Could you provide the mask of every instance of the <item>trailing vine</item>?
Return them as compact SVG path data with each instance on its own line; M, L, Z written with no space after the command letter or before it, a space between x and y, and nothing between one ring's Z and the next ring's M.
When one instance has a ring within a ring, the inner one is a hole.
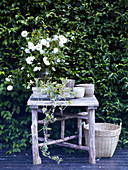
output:
M57 120L56 119L53 114L54 114L55 108L54 106L52 109L51 108L49 112L47 109L47 107L43 107L42 112L43 110L43 114L45 114L45 118L43 120L43 130L44 138L44 142L43 146L40 147L41 151L43 155L44 156L49 158L50 159L54 160L59 164L62 160L62 158L60 158L57 156L51 156L49 150L48 152L48 147L47 143L48 141L48 137L50 137L50 135L48 133L49 129L50 130L52 129L47 126L51 123L53 123Z
M69 103L70 105L70 100L68 101L66 101L66 95L64 94L66 87L67 79L61 78L62 84L56 83L58 82L50 82L49 80L45 83L41 81L41 83L42 89L46 89L42 92L49 94L47 95L50 95L50 101L52 101L52 108L51 106L49 110L47 107L47 106L42 108L43 113L45 116L45 118L43 120L43 128L44 139L43 146L40 147L41 151L43 155L44 156L56 161L59 164L62 160L62 158L60 158L57 156L51 156L49 151L48 150L48 139L50 136L51 135L47 132L52 129L48 127L48 125L55 122L56 120L55 116L54 118L54 113L59 100L63 98L63 99L67 105L63 107L64 106L61 106L59 107L60 111L61 114L65 108L66 108ZM66 91L68 94L68 95L70 94L73 98L74 93L69 87Z

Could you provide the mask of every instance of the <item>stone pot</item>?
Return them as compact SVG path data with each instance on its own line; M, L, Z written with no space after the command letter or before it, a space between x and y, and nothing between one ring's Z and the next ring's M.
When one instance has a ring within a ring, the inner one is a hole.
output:
M73 91L75 94L74 94L76 98L80 98L84 97L84 91L85 93L84 87L75 87L74 86Z
M73 89L73 88L75 84L75 80L71 79L67 79L66 87L69 87Z
M77 87L84 87L85 91L84 93L84 97L93 97L94 93L94 84L78 84Z
M41 97L42 96L41 87L32 87L33 95L35 97Z

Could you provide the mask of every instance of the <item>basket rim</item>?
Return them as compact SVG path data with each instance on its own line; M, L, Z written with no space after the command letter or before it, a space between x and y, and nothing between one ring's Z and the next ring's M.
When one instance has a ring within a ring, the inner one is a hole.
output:
M118 125L110 123L94 123L97 125L102 125L106 126L104 125L114 126L117 128L115 129L111 129L107 130L109 129L104 130L100 129L95 129L95 131L99 132L103 131L101 132L104 132L117 131L121 129L122 124L120 122L120 125ZM85 124L85 121L84 123L83 126L84 124L84 129L89 130L89 124Z

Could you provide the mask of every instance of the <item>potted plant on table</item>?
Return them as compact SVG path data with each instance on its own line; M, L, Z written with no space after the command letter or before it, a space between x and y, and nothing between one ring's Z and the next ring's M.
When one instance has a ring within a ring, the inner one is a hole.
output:
M31 80L28 84L29 88L32 84L36 84L35 85L33 88L32 86L33 96L37 97L41 97L42 96L40 84L40 78L34 78L34 81Z

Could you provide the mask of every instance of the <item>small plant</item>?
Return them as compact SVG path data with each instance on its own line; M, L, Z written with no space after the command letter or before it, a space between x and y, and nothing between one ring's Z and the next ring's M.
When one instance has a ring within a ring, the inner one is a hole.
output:
M66 87L67 79L65 78L61 78L59 79L63 82L61 83L56 82L58 81L51 82L51 79L50 79L45 83L42 81L40 81L40 84L42 91L43 94L47 94L48 97L50 97L50 100L54 101L58 100L57 101L61 99L65 100L67 97L71 97L75 94L74 93L71 88Z
M36 87L40 87L40 78L34 78Z
M39 79L41 78L34 78L34 80L30 80L27 85L28 85L28 89L29 88L32 86L36 87L40 87L41 80Z
M41 83L41 88L45 90L43 92L49 96L51 101L53 102L53 106L48 110L48 108L47 107L43 107L42 112L43 110L43 114L45 114L45 118L43 120L43 128L44 140L44 144L41 148L42 154L47 157L56 161L59 163L62 161L62 158L60 158L57 156L50 156L50 152L48 150L48 137L50 136L48 133L48 131L52 129L47 126L51 123L54 123L56 120L55 116L54 118L54 113L59 100L64 99L62 100L66 100L66 97L65 93L66 91L69 96L69 93L72 97L73 93L70 88L66 89L66 79L60 79L64 81L62 82L64 83L60 84L56 82L51 82L49 79L46 83L42 82ZM59 107L61 113L66 107L66 106L64 107L60 106L62 107ZM70 101L65 101L68 103L66 104L70 103Z

